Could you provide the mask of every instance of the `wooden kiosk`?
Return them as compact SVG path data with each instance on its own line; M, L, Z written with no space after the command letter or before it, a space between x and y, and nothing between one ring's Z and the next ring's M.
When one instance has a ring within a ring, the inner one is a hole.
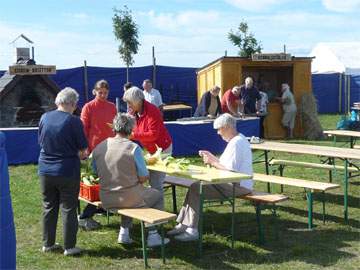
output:
M236 85L242 85L247 76L253 77L254 82L258 89L266 92L270 90L276 96L281 96L281 83L288 83L294 95L299 110L302 95L312 91L311 76L311 64L312 58L308 57L292 57L288 54L281 53L279 54L261 54L253 55L252 59L240 57L222 57L197 70L197 96L199 101L203 93L210 89L214 85L221 87L220 97L229 89ZM268 114L264 121L265 135L266 138L279 139L286 137L286 130L281 126L282 112L282 105L274 101L270 101L268 108ZM294 130L295 137L303 137L302 123L298 113Z

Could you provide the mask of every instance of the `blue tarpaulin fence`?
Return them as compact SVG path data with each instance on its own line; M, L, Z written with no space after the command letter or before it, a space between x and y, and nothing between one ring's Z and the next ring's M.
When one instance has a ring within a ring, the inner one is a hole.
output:
M0 269L16 269L16 244L15 229L14 224L12 207L9 184L8 164L6 151L5 150L5 135L0 131Z
M194 108L197 104L196 95L196 68L186 68L162 66L156 66L156 83L155 87L161 92L163 99L165 103L181 102L189 105ZM87 67L88 84L89 86L88 93L89 99L92 99L92 90L95 82L101 79L105 79L109 82L110 88L109 99L114 102L115 102L116 97L122 97L123 93L123 86L126 82L126 68L116 68L90 67ZM81 106L85 103L84 80L84 67L79 67L70 69L58 70L56 75L51 76L54 81L62 88L69 86L77 90L80 95L79 105ZM153 70L153 66L146 66L144 67L138 67L130 68L129 73L129 80L135 85L141 88L144 79L152 79Z
M354 102L360 101L360 75L352 75L352 76L336 73L330 74L312 74L312 80L313 92L318 101L318 113L345 113ZM156 66L156 87L161 93L165 103L181 102L192 106L194 112L197 104L196 68L190 68L163 66ZM126 81L126 68L118 68L93 67L89 66L87 69L89 90L88 88L88 97L92 100L92 92L93 86L97 80L105 79L109 82L111 90L109 95L109 99L114 102L116 97L122 97L123 93L123 85ZM50 77L62 88L68 86L72 87L78 91L80 95L79 105L81 106L85 103L84 82L84 67L78 67L74 68L58 70L56 74ZM143 79L152 78L153 70L153 66L145 66L143 67L134 67L129 69L129 79L135 85L141 87ZM5 72L0 71L0 77Z
M225 147L225 143L217 133L213 126L212 122L207 122L199 124L189 123L183 123L175 121L173 122L164 122L173 140L173 157L183 156L197 155L199 150L208 150L216 154L222 153ZM40 149L38 142L38 128L19 128L3 129L7 140L6 151L8 156L9 164L14 165L30 163L37 163L39 155ZM237 129L243 134L248 137L255 136L259 136L259 119L257 118L247 120L237 121Z
M354 102L360 101L360 75L346 75L338 73L334 73L330 74L312 74L312 83L314 96L317 98L318 104L318 113L347 113Z

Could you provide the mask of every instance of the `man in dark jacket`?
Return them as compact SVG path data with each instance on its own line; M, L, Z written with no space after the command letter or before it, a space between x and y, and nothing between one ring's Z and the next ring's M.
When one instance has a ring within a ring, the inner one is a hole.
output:
M196 110L194 116L197 117L205 116L214 117L222 113L221 109L221 105L219 97L220 87L216 86L213 87L213 88L208 91L204 93Z

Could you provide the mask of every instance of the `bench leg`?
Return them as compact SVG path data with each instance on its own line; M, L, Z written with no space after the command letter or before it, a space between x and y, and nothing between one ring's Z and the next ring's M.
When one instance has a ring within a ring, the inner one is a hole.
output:
M177 214L177 208L176 193L176 187L175 185L171 185L172 192L173 208L173 213Z
M261 220L261 205L260 203L256 203L255 207L256 209L256 217L258 228L259 240L259 244L261 244L265 243L264 235Z
M164 238L164 229L162 224L160 225L161 235L161 254L163 263L165 264L165 253Z
M232 187L232 216L231 233L232 237L231 244L232 250L234 247L234 242L235 226L235 185L233 182Z
M146 268L148 267L147 254L147 246L145 236L145 226L143 221L141 221L141 229L142 245L143 253L144 267Z
M203 231L203 204L204 200L203 193L203 186L201 182L200 181L199 188L199 196L200 200L199 209L199 221L198 225L199 237L199 257L202 257L202 249Z
M307 189L306 192L307 199L308 213L308 228L311 229L313 228L313 195L311 190Z
M109 212L110 211L106 210L107 221L107 225L109 225L109 218L110 214L109 216Z

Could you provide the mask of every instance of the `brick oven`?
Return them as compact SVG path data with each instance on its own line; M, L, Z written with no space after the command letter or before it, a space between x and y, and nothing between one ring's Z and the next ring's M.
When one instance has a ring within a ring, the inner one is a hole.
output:
M56 108L54 101L57 94L60 90L58 86L46 75L11 75L7 71L0 79L0 127L25 127L38 126L41 115L45 112ZM22 66L26 67L27 63L26 62L16 66Z

